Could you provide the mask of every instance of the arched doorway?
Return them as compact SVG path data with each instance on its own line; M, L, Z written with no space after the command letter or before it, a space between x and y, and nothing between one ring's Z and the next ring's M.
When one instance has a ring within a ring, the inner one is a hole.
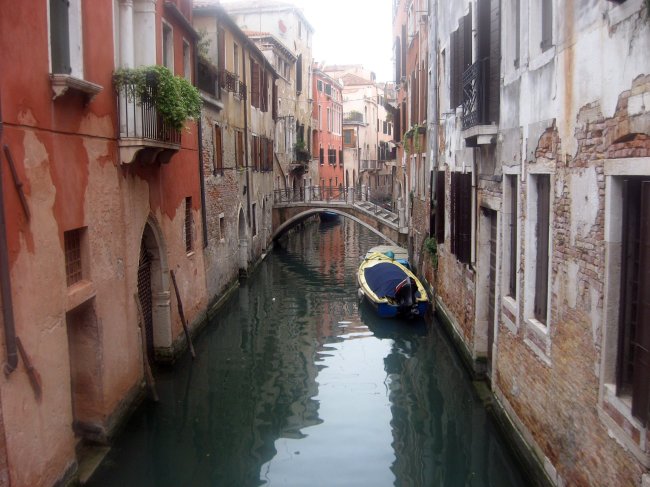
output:
M147 355L150 363L162 357L170 356L172 343L170 303L169 296L169 279L166 253L161 247L162 238L156 224L151 219L145 224L140 245L137 279L137 290L143 316Z
M242 207L240 209L238 218L239 240L239 268L240 274L246 274L248 266L248 242L246 228L246 221L244 212Z

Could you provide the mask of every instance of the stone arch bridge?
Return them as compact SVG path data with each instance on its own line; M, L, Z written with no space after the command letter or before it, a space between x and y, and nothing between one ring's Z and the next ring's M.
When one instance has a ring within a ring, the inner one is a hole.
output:
M306 187L298 190L275 190L274 195L274 204L272 212L272 228L274 241L292 227L309 217L326 211L337 214L355 221L381 236L393 245L407 246L408 229L405 220L405 209L399 204L397 214L375 203L371 202L368 196L368 190L363 191L359 190L355 191L350 188L338 188Z

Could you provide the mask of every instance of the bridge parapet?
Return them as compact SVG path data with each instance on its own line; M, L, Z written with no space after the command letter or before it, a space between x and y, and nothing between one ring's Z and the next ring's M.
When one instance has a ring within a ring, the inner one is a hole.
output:
M394 212L368 199L369 191L365 188L358 189L338 187L308 186L295 190L278 190L274 191L273 225L274 239L292 226L312 215L326 211L330 211L352 219L371 229L394 244L404 245L406 241L408 230L404 217L405 211Z

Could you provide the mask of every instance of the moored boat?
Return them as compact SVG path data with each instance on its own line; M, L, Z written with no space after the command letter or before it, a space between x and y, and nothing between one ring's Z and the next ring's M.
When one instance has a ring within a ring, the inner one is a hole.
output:
M409 269L411 268L409 262L409 257L407 249L394 245L379 245L369 249L365 256L367 258L376 252L384 254L392 258Z
M429 301L426 291L421 283L409 269L393 258L381 252L374 252L366 257L359 267L357 276L360 292L376 310L379 316L388 318L398 316L408 317L423 316L428 309Z

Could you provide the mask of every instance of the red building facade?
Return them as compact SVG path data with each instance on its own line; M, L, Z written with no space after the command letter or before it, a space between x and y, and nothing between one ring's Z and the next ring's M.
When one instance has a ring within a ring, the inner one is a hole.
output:
M342 130L343 111L342 106L342 86L335 79L325 74L316 63L313 67L313 110L312 115L314 120L313 124L312 155L317 162L318 166L319 181L311 183L324 188L339 188L345 185L344 176Z
M191 25L191 1L183 0L161 2L96 0L92 2L54 0L47 2L12 2L4 5L0 19L0 64L6 68L0 73L2 210L6 224L0 233L6 247L0 248L2 283L2 355L7 364L0 378L0 485L21 486L63 485L77 476L80 446L86 439L105 443L136 399L142 396L147 361L170 360L183 344L182 326L177 313L170 271L174 270L187 319L193 323L206 305L202 236L203 225L196 125L189 122L180 130L165 126L156 108L147 108L113 88L113 73L119 68L164 64L177 75L192 81L194 48L197 36Z

